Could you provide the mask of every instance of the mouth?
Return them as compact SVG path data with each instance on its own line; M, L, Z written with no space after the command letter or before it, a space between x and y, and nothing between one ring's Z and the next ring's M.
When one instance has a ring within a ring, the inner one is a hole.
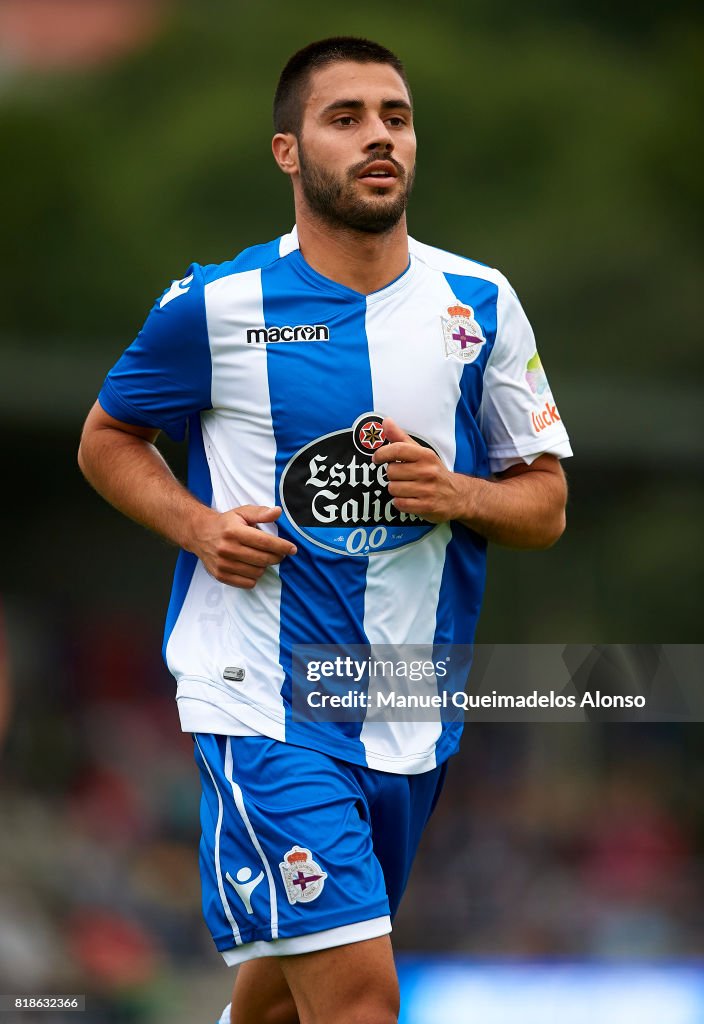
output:
M358 174L358 180L365 184L375 187L387 187L393 184L398 178L398 172L394 164L389 161L379 160L368 165Z

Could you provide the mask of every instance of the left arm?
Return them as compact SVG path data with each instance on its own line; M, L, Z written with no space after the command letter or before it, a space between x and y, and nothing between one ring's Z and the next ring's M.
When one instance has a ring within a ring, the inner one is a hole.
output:
M554 544L564 531L567 490L566 480L558 459L548 454L541 455L530 465L523 463L510 467L491 481L449 471L433 451L418 444L390 419L384 419L384 432L391 443L375 451L374 460L377 464L386 463L390 492L399 511L415 514L435 523L457 520L495 543L516 548L546 548Z

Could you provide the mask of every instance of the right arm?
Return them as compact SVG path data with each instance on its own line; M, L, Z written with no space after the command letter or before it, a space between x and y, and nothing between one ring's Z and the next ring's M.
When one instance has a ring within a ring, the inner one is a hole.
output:
M196 498L177 480L154 444L160 430L126 423L111 416L96 402L89 414L83 429L78 456L79 465L88 482L111 504L130 518L154 531L170 542L195 554L214 578L231 586L251 589L267 567L276 564L297 550L293 544L256 528L256 523L274 522L282 512L280 508L248 505L222 513L206 506Z

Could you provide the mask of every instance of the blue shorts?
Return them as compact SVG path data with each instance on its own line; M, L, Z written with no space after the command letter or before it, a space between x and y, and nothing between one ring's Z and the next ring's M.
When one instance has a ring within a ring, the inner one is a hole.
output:
M249 737L194 734L195 754L202 780L200 863L204 915L218 950L230 966L256 957L297 954L388 934L406 884L421 835L441 791L447 763L418 775L393 774L354 765L314 750L287 744L261 736Z

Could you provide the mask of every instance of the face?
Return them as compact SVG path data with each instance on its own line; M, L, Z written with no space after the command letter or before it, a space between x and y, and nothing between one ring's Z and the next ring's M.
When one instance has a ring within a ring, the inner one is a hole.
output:
M339 62L315 72L311 77L297 149L300 188L310 209L331 226L378 234L391 230L404 215L414 176L416 142L408 93L398 73L389 65L371 63Z

